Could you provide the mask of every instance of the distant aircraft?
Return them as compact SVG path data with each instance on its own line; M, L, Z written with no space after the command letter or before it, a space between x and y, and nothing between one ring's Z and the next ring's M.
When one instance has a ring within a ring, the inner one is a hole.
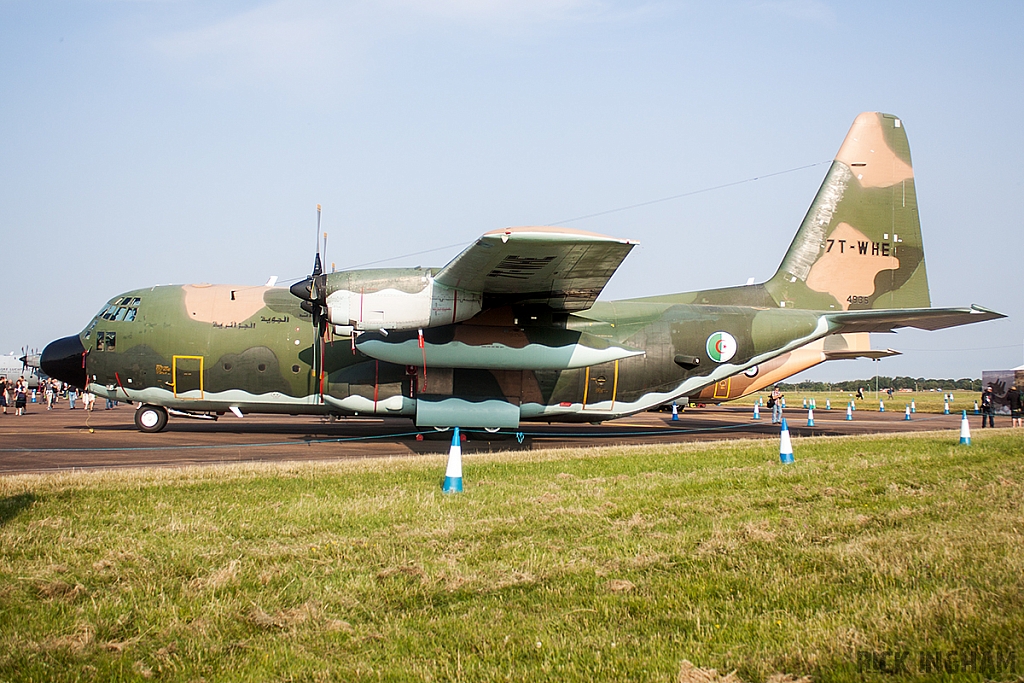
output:
M37 388L41 380L45 380L47 376L39 370L40 359L39 354L31 354L23 351L20 357L13 352L6 355L0 355L0 376L4 376L12 382L24 376L30 388Z
M690 402L715 403L737 399L778 383L796 374L826 361L855 359L862 358L879 359L900 355L899 351L891 349L871 349L869 333L831 335L779 356L765 363L751 367L742 373L726 378L702 389L698 395L690 398Z
M687 397L833 335L891 331L905 327L933 330L1005 316L983 308L931 308L910 152L902 120L888 114L864 113L856 118L776 274L764 283L602 303L597 297L635 242L561 227L519 227L489 231L442 268L380 269L324 273L318 248L311 276L289 288L231 285L159 286L127 292L111 299L81 333L52 342L41 355L46 373L107 398L140 404L134 420L141 431L161 431L171 410L186 416L227 413L362 414L406 416L422 427L518 428L522 421L602 422ZM679 254L682 271L688 259L710 256L686 251Z

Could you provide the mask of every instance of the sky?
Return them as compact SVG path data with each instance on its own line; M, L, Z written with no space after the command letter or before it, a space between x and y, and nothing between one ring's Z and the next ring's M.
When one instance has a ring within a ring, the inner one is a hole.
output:
M328 262L338 267L443 265L483 232L512 225L560 224L640 241L602 294L605 300L763 281L775 272L852 120L862 111L886 111L902 118L911 144L933 306L985 305L1010 318L943 331L874 335L873 345L904 352L878 364L881 374L960 378L1024 363L1024 205L1024 50L1019 36L1024 4L781 0L702 2L623 2L592 0L415 0L248 2L217 0L2 0L0 10L0 229L5 286L0 289L0 353L39 346L81 330L106 301L123 291L156 284L202 282L250 284L301 279L311 268L316 236L316 204L322 203ZM797 377L830 381L873 376L871 361L828 362Z

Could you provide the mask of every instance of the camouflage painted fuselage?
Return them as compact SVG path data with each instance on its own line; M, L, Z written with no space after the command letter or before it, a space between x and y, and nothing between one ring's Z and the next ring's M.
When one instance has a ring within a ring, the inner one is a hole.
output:
M90 387L97 395L161 405L178 410L224 412L234 406L253 412L417 415L417 399L436 402L455 397L469 402L495 401L515 406L521 419L596 421L635 412L699 391L703 387L828 332L815 312L752 306L765 298L762 286L728 289L731 306L685 304L645 300L599 303L585 313L535 321L528 310L492 309L467 322L425 330L423 354L427 362L407 365L377 360L354 347L351 337L337 337L325 344L323 396L321 401L313 356L316 333L299 301L283 288L212 285L186 285L134 290L114 298L81 335ZM628 357L573 369L509 369L432 367L431 356L453 343L485 349L517 349L540 358L544 351L578 345L582 337L592 347L634 350ZM707 339L719 330L727 330L736 340L735 356L726 363L716 363L708 354ZM415 333L394 332L388 335L370 332L360 334L360 346L373 338L392 344L416 340ZM119 308L136 311L119 315Z

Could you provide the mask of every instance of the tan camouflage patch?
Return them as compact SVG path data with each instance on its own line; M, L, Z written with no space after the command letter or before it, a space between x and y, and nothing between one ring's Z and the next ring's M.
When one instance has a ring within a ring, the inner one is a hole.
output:
M831 249L821 255L811 268L806 283L810 289L832 295L844 310L849 310L850 304L860 302L848 300L853 297L865 298L873 296L875 276L883 270L895 270L899 268L900 262L895 256L860 254L855 247L859 242L873 243L868 237L845 222L841 222L829 236L829 240L834 242Z
M886 142L883 125L891 125L876 113L865 112L858 116L835 158L849 166L862 187L889 187L914 177L912 167L895 155Z
M190 320L228 325L244 322L265 307L264 294L270 287L254 286L192 284L181 287L185 293L185 304Z

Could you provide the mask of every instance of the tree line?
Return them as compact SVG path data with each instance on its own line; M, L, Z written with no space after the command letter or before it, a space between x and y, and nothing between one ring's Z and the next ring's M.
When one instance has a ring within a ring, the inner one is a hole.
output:
M963 390L980 392L982 388L982 380L969 378L953 379L937 379L915 378L903 376L891 377L879 376L877 385L881 390L891 387L897 390L902 389L908 389L922 391L933 390ZM874 390L875 386L875 376L867 379L861 379L836 382L804 381L797 383L780 383L779 388L784 391L827 391L834 390L854 392L859 388ZM770 387L765 390L770 392Z

